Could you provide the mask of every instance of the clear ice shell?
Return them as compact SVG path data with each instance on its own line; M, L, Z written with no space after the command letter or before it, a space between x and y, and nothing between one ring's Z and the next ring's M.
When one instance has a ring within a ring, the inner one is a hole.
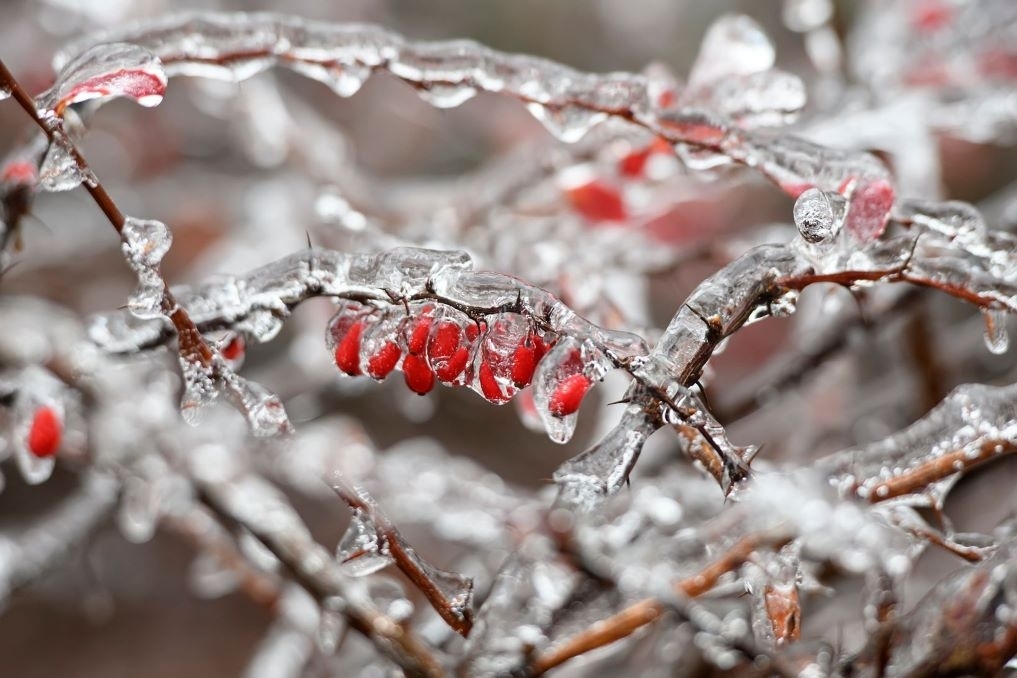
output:
M86 181L89 177L80 168L76 160L63 144L57 143L51 143L43 159L39 172L39 185L40 190L51 192L59 192L72 190Z
M349 576L358 577L372 574L394 562L387 550L387 546L379 537L378 528L364 510L354 508L352 514L351 522L337 548L336 557L340 564L340 569Z
M62 68L54 85L38 97L38 105L45 110L53 110L59 113L67 106L87 100L123 97L132 99L140 105L148 107L158 105L162 100L167 82L167 77L160 61L151 51L137 45L122 43L107 43L91 47Z

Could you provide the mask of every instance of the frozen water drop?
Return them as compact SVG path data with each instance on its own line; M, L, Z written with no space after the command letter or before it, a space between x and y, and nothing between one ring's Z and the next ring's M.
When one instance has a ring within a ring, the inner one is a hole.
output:
M169 250L172 243L172 234L166 225L160 221L139 219L127 216L125 220L121 234L123 252L134 269L155 267L159 266L164 256Z
M985 324L985 330L984 335L986 347L991 353L999 355L1004 353L1008 350L1009 342L1008 332L1006 326L1007 312L1004 310L995 309L983 311L983 316Z
M431 84L426 87L422 87L417 90L419 97L436 108L452 108L457 107L476 96L477 92L476 88L468 85Z
M555 105L532 102L527 105L528 109L535 118L542 123L549 132L558 139L567 143L574 143L580 140L593 127L607 118L607 114L576 105Z
M82 172L77 162L71 153L62 144L52 143L45 155L39 171L39 188L44 191L57 192L72 190L81 184L86 180L86 174Z
M700 87L732 75L747 75L767 70L773 66L775 59L775 49L763 30L753 19L745 15L729 14L718 18L707 31L689 76L689 86Z
M371 574L391 564L394 560L387 552L387 547L379 538L377 526L362 509L354 509L350 525L339 543L336 556L341 568L347 575L357 577Z
M116 517L117 524L122 534L128 541L138 544L149 541L154 535L159 514L159 506L157 497L149 482L137 477L126 480L124 485L121 499Z
M5 86L0 86L0 102L12 96L11 90Z
M812 244L817 244L831 241L839 232L844 214L846 204L843 198L838 195L833 195L815 188L810 188L801 194L796 201L793 210L794 221L803 239Z
M181 367L184 380L184 391L181 401L181 413L185 421L192 426L196 426L202 421L202 409L216 400L218 396L218 389L212 374L212 369L193 359L181 358Z
M371 74L371 67L357 63L336 65L330 65L320 64L303 61L294 61L289 66L292 70L326 85L341 97L351 97L359 91Z

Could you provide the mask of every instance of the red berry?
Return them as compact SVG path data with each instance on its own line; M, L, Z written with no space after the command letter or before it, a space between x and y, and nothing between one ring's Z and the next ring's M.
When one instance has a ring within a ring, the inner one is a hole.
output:
M367 366L368 374L375 379L384 379L392 372L401 356L401 351L398 345L392 341L386 341L382 347L369 358Z
M435 374L422 356L410 352L404 359L402 369L404 373L405 383L411 390L420 395L424 395L433 389L435 382Z
M617 188L598 180L592 180L585 184L566 190L566 195L571 203L574 210L592 222L608 221L624 221L627 217L627 211L621 195Z
M647 161L654 150L652 144L645 147L632 151L622 158L618 163L618 172L623 176L631 178L642 178Z
M445 383L453 382L466 368L470 354L469 349L465 346L460 346L453 355L441 364L435 367L434 371L439 380Z
M335 363L341 371L351 376L356 376L361 374L359 362L361 342L364 325L363 321L357 320L349 329L338 344L335 350Z
M232 336L228 342L221 348L220 353L223 358L230 361L236 361L244 355L245 349L245 342L243 336L238 334Z
M465 332L467 341L471 343L475 341L486 328L486 323L482 321L479 323L474 323L467 326Z
M411 354L420 355L424 353L433 320L432 315L424 315L419 318L414 326L407 343L408 352Z
M485 361L481 363L479 370L479 381L484 398L493 403L503 403L510 399L504 394L501 387L496 378L493 368L489 362Z
M58 415L51 407L43 406L36 410L27 438L27 447L32 454L40 458L46 458L54 456L59 448L62 436L62 424Z
M462 336L462 330L458 325L452 322L445 321L438 324L428 343L428 355L434 365L435 360L446 360L454 355L459 346Z
M581 402L592 385L592 381L583 374L574 374L564 379L556 386L549 399L548 408L552 416L563 417L573 414L578 411Z
M542 343L536 336L528 335L516 349L513 355L511 369L511 379L518 388L523 388L531 382L537 364L542 354Z

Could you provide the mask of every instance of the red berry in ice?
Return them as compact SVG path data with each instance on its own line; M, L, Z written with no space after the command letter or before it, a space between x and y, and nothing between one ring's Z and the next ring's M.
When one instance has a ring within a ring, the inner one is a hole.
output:
M379 350L374 353L368 360L367 370L369 375L376 379L384 379L392 372L401 356L401 351L398 345L392 341L386 341Z
M347 331L337 345L335 351L335 363L341 371L351 376L356 376L361 374L359 362L360 355L361 339L364 327L363 321L356 321Z
M404 373L405 383L411 390L420 395L424 395L433 389L435 382L435 375L423 357L414 353L410 353L404 359L402 369Z
M592 385L592 381L582 373L569 376L557 384L550 396L548 404L548 409L553 416L563 417L573 414L578 411L581 402Z
M27 438L27 447L32 454L40 458L46 458L54 456L59 448L62 436L62 424L58 415L52 407L42 406L36 410Z

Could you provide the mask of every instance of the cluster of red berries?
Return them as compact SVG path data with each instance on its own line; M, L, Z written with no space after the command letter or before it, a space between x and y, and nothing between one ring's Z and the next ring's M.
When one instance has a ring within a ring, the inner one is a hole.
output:
M367 375L380 381L397 369L401 370L408 388L420 395L430 392L437 383L455 386L467 385L491 403L505 403L533 381L538 367L555 343L519 314L501 314L488 321L476 322L456 310L429 304L411 306L409 315L401 307L381 309L349 302L329 322L328 341L337 369L350 376ZM593 381L584 374L580 351L576 348L553 372L558 379L549 388L548 409L553 416L563 417L575 413Z

